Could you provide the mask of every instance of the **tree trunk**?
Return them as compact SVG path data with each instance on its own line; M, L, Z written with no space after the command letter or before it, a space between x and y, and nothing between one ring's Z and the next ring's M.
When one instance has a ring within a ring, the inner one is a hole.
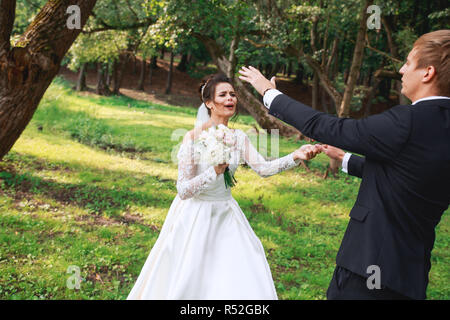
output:
M170 65L168 74L166 87L165 94L170 94L171 92L172 83L173 69L174 54L172 50L170 58Z
M312 108L316 110L320 110L318 109L319 107L319 78L317 74L317 72L314 72L312 84Z
M182 54L181 60L177 67L177 71L178 70L182 72L186 72L187 68L188 56L185 52L184 54Z
M115 95L119 95L120 93L119 88L120 90L120 85L118 80L120 64L120 60L118 61L114 61L113 66L113 94Z
M132 73L134 77L136 75L137 65L137 58L135 54L133 54L133 66Z
M328 96L326 94L325 90L322 89L324 88L320 88L320 103L322 107L322 111L326 113L333 113L333 109L331 107L331 111L330 109Z
M326 72L318 62L313 59L310 55L301 52L298 54L303 54L308 64L317 74L319 78L322 87L334 101L335 106L340 106L342 100L342 96L340 92L335 88L332 82L328 76ZM338 114L338 110L336 110L336 114Z
M327 61L326 68L326 72L327 74L330 78L332 81L334 75L331 73L330 75L331 68L332 70L332 65L334 61L337 61L338 47L339 38L336 37L333 42L331 53L329 56L328 63ZM337 62L334 63L337 64Z
M289 61L287 71L287 76L289 79L292 73L292 61Z
M152 57L151 62L151 68L155 70L158 68L157 63L157 57L156 55Z
M296 74L295 83L299 85L303 85L304 68L301 62L299 60L298 65L298 69L296 70Z
M119 56L119 60L115 62L114 73L114 77L113 94L116 95L120 95L120 90L123 78L125 71L125 69L129 59L129 55L127 54L122 54Z
M230 53L228 61L229 61L228 70L226 70L226 73L230 79L234 82L235 75L235 71L237 60L235 53L238 47L239 42L240 40L240 36L239 34L236 30L230 46ZM240 19L238 23L239 25L240 23Z
M267 78L270 79L274 76L276 76L277 73L279 73L283 65L282 64L277 62L275 65L271 65L272 67L270 72L268 73L267 74Z
M150 64L149 69L149 86L151 86L152 85L153 75L156 63L156 56L152 58L152 62ZM154 64L153 62L154 60L155 62Z
M273 69L273 65L271 63L267 63L269 64L266 64L264 69L264 71L265 69L264 74L269 75L271 74ZM269 79L271 78L270 76Z
M109 70L109 66L110 66L109 62L105 64L105 75L106 81L105 79L106 86L110 92L109 88L111 84L111 76Z
M364 116L366 117L370 115L371 113L372 101L374 98L378 89L378 87L381 81L381 78L374 77L373 79L373 83L371 87L364 98L362 102L365 109L364 112Z
M15 0L2 0L0 4L0 133L0 161L13 146L28 124L44 94L59 70L61 61L74 41L81 31L94 7L96 0L71 0L49 1L45 4L13 48L10 44L10 37L14 22L16 2ZM65 10L71 5L78 5L82 13L80 19L81 29L68 29L66 23L68 17Z
M78 78L77 80L76 91L85 91L87 90L86 79L86 71L87 63L83 63L80 69Z
M387 36L387 40L390 51L392 57L398 59L398 50L392 36L392 31L391 24L388 18L381 16L381 21L385 29ZM404 105L409 104L408 100L405 96L401 94L402 84L401 86L401 81L395 81L395 87L399 97L398 102L400 105ZM392 72L393 76L399 80L401 79L401 75L397 72Z
M339 117L348 117L350 109L350 104L356 82L359 76L360 69L362 64L363 57L365 44L365 35L367 27L367 23L366 23L368 15L367 12L367 7L374 2L371 0L366 0L365 4L361 13L361 18L354 50L352 62L342 101L338 113Z
M140 72L139 84L138 85L138 90L144 91L144 87L146 71L146 58L144 57L142 57Z
M96 93L99 95L104 95L106 96L111 94L110 90L106 84L105 67L105 64L101 63L97 63L97 82Z

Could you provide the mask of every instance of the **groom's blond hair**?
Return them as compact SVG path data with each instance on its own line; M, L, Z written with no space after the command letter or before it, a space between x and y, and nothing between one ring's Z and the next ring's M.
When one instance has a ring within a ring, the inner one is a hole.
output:
M417 63L417 68L425 68L429 66L434 66L437 78L436 82L439 95L450 96L450 30L440 30L428 33L423 35L415 41L413 49L416 49Z

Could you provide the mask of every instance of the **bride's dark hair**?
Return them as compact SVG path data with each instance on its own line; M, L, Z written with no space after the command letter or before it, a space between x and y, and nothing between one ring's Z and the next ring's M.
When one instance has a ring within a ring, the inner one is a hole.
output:
M203 80L199 88L199 92L201 101L206 104L206 102L213 101L215 96L215 89L219 83L228 83L234 88L232 80L222 73L218 73L208 77L206 80ZM231 119L235 121L239 113L239 108L237 104L235 113ZM209 116L211 116L211 110L207 107Z

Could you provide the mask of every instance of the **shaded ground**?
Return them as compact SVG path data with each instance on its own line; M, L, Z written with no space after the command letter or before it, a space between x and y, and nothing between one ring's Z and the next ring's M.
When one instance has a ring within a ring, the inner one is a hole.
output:
M174 62L172 89L170 94L165 94L169 67L169 60L166 54L165 59L157 59L157 64L158 68L154 70L151 86L149 82L148 68L144 85L145 91L137 90L140 72L141 61L138 57L135 63L132 59L127 65L120 91L122 94L131 98L165 105L188 106L197 108L201 102L197 90L202 80L191 77L187 72L182 72L177 69L178 62ZM307 105L312 105L312 90L310 86L296 84L294 80L294 75L289 78L283 77L279 77L277 81L277 86L279 90L293 98ZM95 89L97 81L97 69L90 67L87 72L86 82L89 88L89 92L95 93ZM75 84L77 80L77 73L71 71L65 67L61 67L60 74L67 80ZM372 114L383 112L391 106L395 104L393 100L388 103L380 103L372 105ZM363 116L363 110L351 113L351 117L358 118ZM206 67L198 66L199 72ZM248 114L246 111L241 109L241 114Z
M137 90L139 80L140 62L139 57L136 62L136 68L134 68L134 62L130 61L127 65L120 92L124 95L134 99L142 100L164 105L191 106L197 108L200 104L200 98L197 90L202 80L191 77L187 72L182 72L177 69L178 63L174 63L172 90L168 96L165 92L169 67L169 61L161 59L156 60L158 68L153 73L152 85L149 84L148 69L144 86L144 91ZM301 101L306 104L311 104L311 91L308 87L295 84L291 79L284 78L279 80L277 84L279 89L295 99ZM90 92L94 93L97 81L97 73L96 68L88 68L86 80ZM78 74L62 66L59 74L75 85ZM199 69L204 68L199 65Z
M137 90L139 80L140 64L140 60L138 58L134 69L134 62L130 61L125 69L126 70L122 81L122 86L120 90L121 94L129 97L135 99L147 101L165 105L169 104L183 106L193 106L197 107L200 103L200 101L196 90L200 84L201 80L192 78L186 72L181 72L174 67L174 70L171 95L164 94L165 91L169 66L169 62L165 60L159 59L157 63L158 68L153 71L152 85L149 85L149 81L148 68L144 87L144 91ZM89 92L95 92L95 88L97 83L97 70L91 67L87 72L86 81L89 88ZM78 74L64 67L61 67L60 75L74 84L76 83ZM178 62L173 65L177 66Z

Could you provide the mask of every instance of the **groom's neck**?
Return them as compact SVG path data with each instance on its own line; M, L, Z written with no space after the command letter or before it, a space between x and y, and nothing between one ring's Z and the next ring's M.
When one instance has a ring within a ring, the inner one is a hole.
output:
M413 103L418 100L424 98L434 96L439 96L441 95L437 89L433 86L425 86L427 87L423 87L416 91L412 97L408 97L411 101Z

